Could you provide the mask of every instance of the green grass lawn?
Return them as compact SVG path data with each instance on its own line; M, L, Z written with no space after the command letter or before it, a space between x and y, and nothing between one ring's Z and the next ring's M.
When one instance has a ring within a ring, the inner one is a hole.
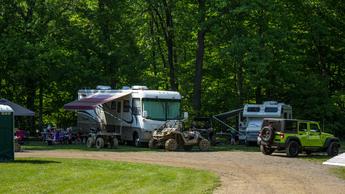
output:
M183 168L167 167L155 165L108 161L77 159L44 159L23 158L7 163L0 163L0 193L96 193L192 193L211 193L219 184L219 177L213 173L205 171Z
M335 167L337 168L333 168L332 167L331 172L340 178L345 180L345 167Z

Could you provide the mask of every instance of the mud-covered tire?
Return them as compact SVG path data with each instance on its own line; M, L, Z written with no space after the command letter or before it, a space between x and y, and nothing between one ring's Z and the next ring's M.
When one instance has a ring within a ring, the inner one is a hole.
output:
M104 139L102 137L98 137L96 140L96 148L99 149L103 148L104 146Z
M210 146L210 142L206 139L201 139L203 140L200 140L198 145L200 150L201 151L208 151Z
M95 143L94 138L90 137L89 136L86 142L87 149L88 148L92 148L93 147Z
M265 142L266 143L271 143L274 137L274 133L275 135L274 131L272 127L266 127L268 126L264 127L261 130L260 135L261 141Z
M177 142L175 139L168 139L165 143L165 150L168 151L175 151L177 148L178 147Z
M296 141L290 141L287 146L286 151L287 156L290 157L297 157L299 153L300 149L299 147L299 143Z
M260 149L263 154L266 155L271 155L274 151L274 149L268 147L263 145L260 145Z
M193 145L184 145L183 148L185 151L191 151L193 149Z
M339 149L340 145L336 142L331 142L327 149L327 152L328 156L333 156L331 157L338 155L339 151Z
M119 142L117 138L115 136L112 140L111 148L117 148L119 144Z
M148 145L149 148L152 149L156 149L157 147L157 140L153 139L150 139Z

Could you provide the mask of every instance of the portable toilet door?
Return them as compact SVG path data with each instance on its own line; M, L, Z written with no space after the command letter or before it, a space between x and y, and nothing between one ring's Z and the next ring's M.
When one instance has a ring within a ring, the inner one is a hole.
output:
M11 161L15 160L14 159L14 133L13 135L14 127L14 112L10 106L4 105L0 105L0 162Z

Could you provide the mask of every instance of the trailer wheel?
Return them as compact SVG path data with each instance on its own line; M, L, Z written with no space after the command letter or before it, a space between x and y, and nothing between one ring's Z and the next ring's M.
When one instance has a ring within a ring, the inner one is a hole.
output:
M88 137L86 144L87 148L92 148L95 143L94 140L94 138L90 137Z
M113 148L117 148L119 143L118 139L115 137L114 136L111 146Z
M210 146L210 142L206 139L202 139L201 141L200 139L199 146L200 151L208 151Z
M104 139L102 137L98 137L96 140L96 148L99 149L103 148L104 146Z
M165 149L168 151L174 151L176 150L178 145L177 146L177 141L174 139L168 139L165 143Z

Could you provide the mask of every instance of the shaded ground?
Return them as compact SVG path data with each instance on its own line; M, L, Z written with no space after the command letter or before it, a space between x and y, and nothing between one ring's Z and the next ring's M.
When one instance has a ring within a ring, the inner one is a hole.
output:
M209 170L217 173L221 178L221 186L216 189L215 193L344 193L345 189L345 181L338 178L330 174L331 167L311 162L297 158L288 158L283 154L275 154L272 156L266 156L258 152L245 152L241 151L231 152L148 152L133 152L83 151L70 152L55 150L43 151L35 150L31 150L20 153L16 153L16 157L45 157L52 158L56 157L61 158L84 158L102 160L107 160L124 161L146 163L167 165L171 166L186 167Z

